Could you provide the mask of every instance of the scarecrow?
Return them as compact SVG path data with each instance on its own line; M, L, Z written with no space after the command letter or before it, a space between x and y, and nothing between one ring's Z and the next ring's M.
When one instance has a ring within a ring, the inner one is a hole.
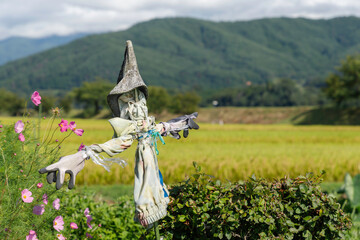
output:
M200 127L192 120L197 117L197 113L182 116L169 121L156 124L154 117L148 115L148 111L146 103L148 96L147 87L141 77L138 69L135 55L131 41L127 41L124 59L116 85L111 91L107 97L108 104L114 116L109 121L114 131L114 135L112 139L102 144L94 144L86 147L82 150L72 155L61 157L58 162L41 169L39 173L47 173L47 180L49 184L56 182L56 189L60 189L64 182L65 175L67 172L70 176L68 187L70 190L74 187L77 174L84 168L86 160L91 158L95 163L102 166L108 171L113 163L117 163L123 166L127 165L124 160L117 158L113 158L113 156L124 151L136 140L138 141L135 158L135 173L134 190L135 212L134 220L138 222L144 227L149 228L160 219L166 216L169 199L169 193L164 182L158 166L157 156L158 152L157 147L157 140L159 140L164 144L163 136L170 135L177 139L181 138L178 132L183 131L183 136L187 137L189 133L189 129L197 129ZM106 158L100 155L103 151L111 158Z

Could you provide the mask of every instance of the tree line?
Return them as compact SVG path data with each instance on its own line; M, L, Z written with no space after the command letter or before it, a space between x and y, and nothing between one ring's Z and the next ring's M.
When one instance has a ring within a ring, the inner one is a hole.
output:
M335 68L335 71L323 79L315 79L301 84L291 79L286 78L278 79L262 84L253 84L248 81L244 87L225 89L219 91L207 98L206 104L210 105L212 103L218 106L305 106L333 105L336 107L360 107L360 55L352 55L341 61L341 65Z
M249 81L247 86L243 87L227 89L221 90L208 98L207 103L219 106L303 106L320 105L327 101L319 88L312 86L302 85L288 78L278 79L262 84L252 84Z
M42 95L42 111L45 113L49 112L55 105L60 106L63 112L68 113L74 108L83 110L77 117L92 117L100 113L101 109L108 109L107 100L107 96L114 86L115 85L108 80L98 77L92 82L84 82L80 87L74 88L68 93L66 95L59 97ZM175 113L185 114L195 112L199 105L201 98L196 92L189 92L169 94L165 88L157 86L149 86L148 89L149 93L149 97L147 101L148 108L150 113L160 114L164 111ZM25 99L19 97L14 93L2 88L0 91L0 100L3 104L0 107L0 114L17 115L21 115L26 107Z
M330 74L324 79L318 79L300 84L291 79L285 78L276 79L263 84L253 84L249 81L242 87L219 90L202 98L195 91L189 92L173 92L170 94L165 88L158 86L149 86L148 108L151 113L159 114L165 111L184 114L193 112L197 110L198 106L271 106L285 106L316 105L333 104L337 107L360 106L360 55L347 56L348 57L342 61L340 66L336 68L334 72ZM44 112L50 111L53 106L58 105L67 113L73 108L83 109L81 117L91 117L99 114L101 109L107 108L106 96L115 85L104 78L97 77L93 82L84 82L80 87L74 88L67 94L61 97L47 96L43 96L42 107ZM3 88L0 91L0 100L3 104L0 105L0 114L17 115L22 114L26 101L17 95Z

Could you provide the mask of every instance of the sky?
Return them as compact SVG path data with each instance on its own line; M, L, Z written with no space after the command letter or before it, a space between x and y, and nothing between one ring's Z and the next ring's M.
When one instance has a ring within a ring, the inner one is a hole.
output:
M53 35L66 35L78 33L95 33L124 30L137 23L156 18L175 17L191 17L216 21L241 21L272 17L302 17L316 19L325 18L325 19L342 16L360 16L360 1L354 0L126 0L7 0L0 0L0 40L15 36L38 38Z

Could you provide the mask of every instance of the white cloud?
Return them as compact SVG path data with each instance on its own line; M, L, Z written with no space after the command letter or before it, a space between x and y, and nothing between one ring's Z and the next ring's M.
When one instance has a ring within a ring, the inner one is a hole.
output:
M360 16L360 1L346 0L339 1L335 0L242 0L135 0L131 1L107 0L36 0L27 1L23 0L0 0L0 40L12 36L41 37L55 34L64 35L80 32L100 32L121 30L127 28L136 23L156 18L182 16L193 17L217 21L226 21L247 20L268 17L279 17L283 16L292 17L325 18L340 16L356 15Z

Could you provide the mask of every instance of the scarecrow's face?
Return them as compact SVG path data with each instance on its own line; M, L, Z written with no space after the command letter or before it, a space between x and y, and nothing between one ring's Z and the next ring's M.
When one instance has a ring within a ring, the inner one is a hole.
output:
M131 101L135 101L135 93L134 91L136 90L131 90L133 91L130 91L120 95L119 97L119 101L120 100L126 103Z
M139 120L146 119L148 115L148 110L146 104L146 100L145 96L142 92L137 89L124 93L119 96L118 101L120 113L120 118L131 120Z

